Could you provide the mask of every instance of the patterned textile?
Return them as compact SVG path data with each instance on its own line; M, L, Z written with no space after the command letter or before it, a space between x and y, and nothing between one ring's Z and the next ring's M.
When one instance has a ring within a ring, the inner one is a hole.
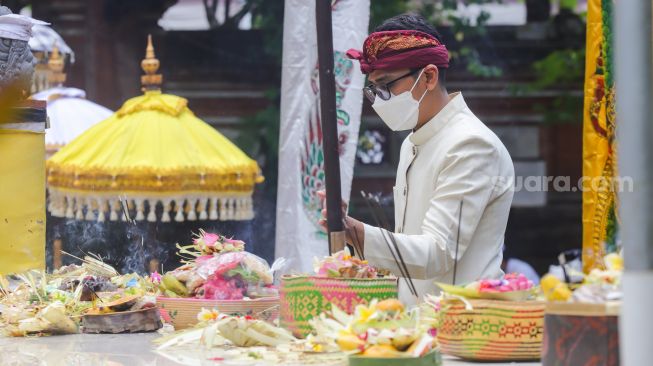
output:
M604 268L602 259L607 253L616 251L616 236L618 225L616 182L613 178L617 176L617 163L615 134L616 126L612 38L612 0L589 0L588 4L586 62L583 140L583 176L588 177L583 194L583 259L584 271L588 272L594 268Z
M473 310L466 310L465 304L457 300L446 300L443 305L443 323L439 330L438 336L441 346L442 353L473 360L496 361L539 360L542 345L544 314L545 303L533 301L520 302L489 300L469 300Z
M322 140L322 125L320 109L320 93L315 16L315 1L297 0L286 0L285 5L279 148L279 159L275 256L290 259L292 263L284 269L284 273L313 273L313 257L321 258L329 254L328 236L318 222L321 217L322 205L316 192L325 189L324 154ZM361 118L364 78L352 61L346 57L345 51L353 46L362 44L367 35L370 4L370 0L333 0L332 7L333 47L336 104L338 145L340 167L342 200L349 201Z
M375 32L369 35L363 45L363 52L351 48L347 53L347 56L360 62L361 72L366 73L381 69L417 68L432 64L442 68L449 68L449 56L445 45L429 34L423 32L410 30L390 31Z
M292 332L296 336L302 338L309 334L312 329L309 324L309 320L330 309L332 303L348 313L352 313L357 305L369 303L373 299L380 299L397 298L397 280L393 278L371 279L353 279L300 276L284 276L281 281L280 291L281 303L280 317L282 326Z

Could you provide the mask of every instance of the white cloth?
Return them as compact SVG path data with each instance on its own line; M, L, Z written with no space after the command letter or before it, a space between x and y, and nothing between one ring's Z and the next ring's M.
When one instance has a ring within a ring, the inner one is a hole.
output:
M460 93L450 94L450 101L437 115L418 130L408 136L402 145L394 192L395 214L395 238L420 296L438 291L434 281L452 283L460 200L464 201L461 221L456 283L463 284L482 278L499 278L504 274L501 270L503 238L514 191L514 167L508 151L496 135L471 112ZM381 229L365 224L364 250L366 259L372 264L389 269L399 276L400 272L384 240ZM403 278L400 282L400 298L411 305L416 300L410 293Z
M52 52L53 46L57 47L60 53L65 54L69 54L71 63L74 63L74 52L59 34L50 27L45 25L34 25L32 28L32 36L29 40L28 44L32 51L47 52Z
M57 87L45 90L33 95L31 99L47 101L47 112L50 123L50 128L46 130L45 142L48 147L57 149L69 143L88 129L111 116L112 111L102 106L85 99L85 93L82 89L63 87Z
M48 25L49 23L18 14L8 14L0 16L0 38L15 39L15 40L28 41L32 35L32 25Z
M321 126L317 42L315 19L315 1L297 0L287 0L285 4L281 94L278 181L275 254L277 258L284 257L291 261L284 272L314 273L313 258L328 256L328 240L318 222L321 217L322 205L316 192L325 189L324 157ZM336 105L342 199L349 200L353 175L362 107L364 76L355 63L346 56L346 51L363 43L367 35L370 6L370 0L339 0L332 5L332 17L334 60L334 74L336 86Z

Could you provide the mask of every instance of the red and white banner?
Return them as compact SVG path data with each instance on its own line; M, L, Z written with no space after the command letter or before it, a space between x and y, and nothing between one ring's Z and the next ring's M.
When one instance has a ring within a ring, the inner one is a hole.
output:
M312 273L312 258L328 255L327 236L317 224L321 214L321 206L315 192L324 189L324 162L320 116L316 26L315 21L315 2L303 0L285 0L281 103L281 118L276 233L276 257L285 257L291 260L288 270ZM370 0L333 0L332 12L337 117L340 152L341 184L343 199L349 201L361 116L364 76L360 71L357 62L348 59L345 54L349 48L359 49L367 35L369 18Z

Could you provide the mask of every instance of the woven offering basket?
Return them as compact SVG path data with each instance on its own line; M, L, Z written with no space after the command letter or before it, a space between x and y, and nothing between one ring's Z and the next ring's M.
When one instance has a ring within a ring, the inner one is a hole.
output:
M446 299L442 305L443 317L441 326L438 332L438 339L440 343L442 353L459 357L464 359L484 361L517 361L536 360L540 359L542 346L545 303L536 301L468 300L473 309L468 311L463 301Z
M282 276L280 290L281 303L280 314L281 326L292 332L296 337L303 338L312 331L309 321L323 312L331 309L331 303L348 313L352 313L357 305L366 304L375 299L381 300L391 298L397 298L397 278L359 279L333 278L310 276L294 276Z
M231 315L250 316L254 318L271 322L277 320L279 315L279 297L268 297L249 300L219 300L188 298L179 298L157 297L157 306L170 316L172 325L178 330L192 327L198 323L197 315L202 308L211 309L217 309L219 312Z

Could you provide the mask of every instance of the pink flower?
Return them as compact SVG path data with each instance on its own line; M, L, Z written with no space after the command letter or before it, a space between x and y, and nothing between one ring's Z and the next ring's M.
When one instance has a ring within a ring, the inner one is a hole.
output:
M321 276L328 276L329 272L332 271L338 272L338 266L336 263L330 262L326 262L319 268L318 275Z
M199 237L194 240L194 244L198 245L202 245L203 244L209 247L214 247L215 243L219 241L220 237L218 234L212 233L207 233L203 231L201 231Z
M516 273L510 273L506 274L503 280L494 280L486 279L480 281L479 291L484 292L501 292L520 291L527 290L533 287L533 283L526 278L525 275Z
M153 283L157 284L161 283L162 278L160 274L156 271L150 274L150 281Z

